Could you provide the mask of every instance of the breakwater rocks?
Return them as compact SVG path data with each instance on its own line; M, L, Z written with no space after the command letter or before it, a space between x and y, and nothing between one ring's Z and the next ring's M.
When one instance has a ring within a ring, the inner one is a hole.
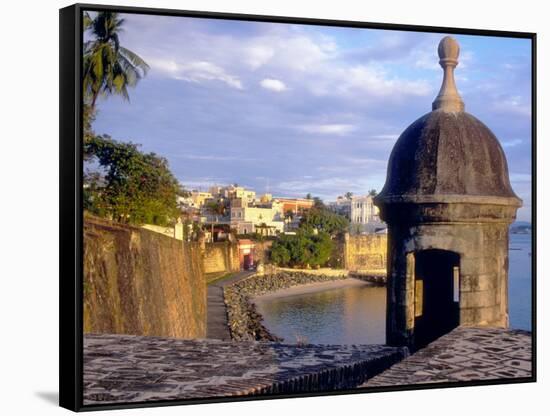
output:
M306 273L302 272L284 272L262 275L255 275L225 287L224 294L228 317L228 322L232 339L238 341L283 341L269 332L262 324L262 317L256 310L255 305L249 300L253 297L262 295L279 290L310 283L334 281L345 279L345 276Z

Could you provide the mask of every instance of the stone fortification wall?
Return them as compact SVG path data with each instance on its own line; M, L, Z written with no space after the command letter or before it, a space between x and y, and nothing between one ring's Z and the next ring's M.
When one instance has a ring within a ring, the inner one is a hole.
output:
M188 338L200 338L206 335L206 288L200 247L195 243L186 243L145 229L117 224L85 215L84 224L84 333L105 333Z
M236 244L227 242L218 242L216 243L206 243L203 255L204 271L206 274L213 275L220 275L240 271L238 248Z
M386 275L387 253L387 235L383 234L374 234L372 235L346 235L344 247L344 267L351 272L358 274Z

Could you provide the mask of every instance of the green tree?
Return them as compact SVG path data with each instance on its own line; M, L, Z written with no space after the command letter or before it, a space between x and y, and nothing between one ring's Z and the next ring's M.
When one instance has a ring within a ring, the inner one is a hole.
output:
M149 68L148 64L138 55L120 44L119 36L125 19L120 18L118 13L110 12L98 12L93 18L86 12L84 19L84 30L90 34L91 39L84 42L83 65L83 89L85 101L89 106L92 113L95 109L97 97L101 94L109 95L114 94L121 95L124 99L129 100L128 87L133 87L147 72Z
M354 193L347 191L349 192L346 192L344 196L346 197L346 199L350 200L352 198L353 194Z
M279 239L274 241L272 245L270 253L271 261L277 265L282 266L289 266L291 257L287 241L289 236L283 235Z
M315 229L321 232L325 232L332 236L336 236L347 231L349 224L349 220L344 216L333 212L323 206L315 206L304 213L299 226L310 232Z
M317 234L309 233L305 230L301 230L295 235L284 235L274 242L271 248L271 261L280 266L312 266L316 267L325 265L329 260L334 247L334 243L328 233L322 232Z
M135 224L147 223L151 224L166 225L172 222L180 214L177 205L177 195L182 192L178 182L169 169L167 160L152 153L141 153L136 144L118 142L106 136L95 136L90 138L84 146L84 150L89 158L89 165L93 167L99 165L99 169L87 174L84 186L84 208L97 215L104 216L119 222Z
M370 190L369 190L368 194L369 196L373 196L373 197L377 195L377 193L376 189L372 189Z
M315 197L313 198L314 202L313 206L317 208L321 209L325 208L325 204L324 203L320 197Z

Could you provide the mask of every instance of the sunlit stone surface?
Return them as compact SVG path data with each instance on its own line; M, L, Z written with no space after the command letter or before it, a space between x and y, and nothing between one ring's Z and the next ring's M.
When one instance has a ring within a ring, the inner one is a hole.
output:
M526 331L495 328L459 328L433 342L427 347L419 351L377 376L368 381L360 387L394 386L431 383L498 380L503 381L507 379L527 378L532 376L531 345L531 333Z
M406 349L389 347L381 345L310 345L300 346L261 342L230 342L215 340L183 340L179 339L105 334L101 335L84 335L84 405L162 400L191 399L249 395L310 392L353 388L402 359L407 353Z

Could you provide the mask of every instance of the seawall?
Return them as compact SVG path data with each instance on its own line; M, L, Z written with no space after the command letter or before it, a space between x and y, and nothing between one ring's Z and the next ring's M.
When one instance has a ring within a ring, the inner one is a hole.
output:
M346 234L343 248L344 268L348 270L352 273L357 275L386 276L387 252L387 235L383 234L365 235L352 235Z
M237 244L228 242L217 242L215 243L206 243L204 246L203 258L204 270L207 282L214 280L223 275L240 271L240 262Z
M206 285L200 247L195 243L186 243L145 229L118 224L86 215L84 222L84 332L189 338L200 338L206 336Z

